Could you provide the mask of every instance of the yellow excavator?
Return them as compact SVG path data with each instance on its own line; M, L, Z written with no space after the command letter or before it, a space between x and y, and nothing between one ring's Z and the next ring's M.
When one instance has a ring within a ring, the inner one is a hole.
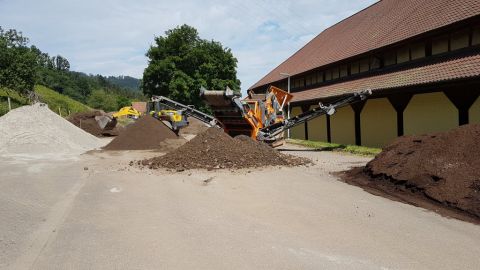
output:
M115 118L120 118L124 117L128 118L137 119L141 116L141 113L137 110L131 106L127 106L120 109L120 110L112 115Z

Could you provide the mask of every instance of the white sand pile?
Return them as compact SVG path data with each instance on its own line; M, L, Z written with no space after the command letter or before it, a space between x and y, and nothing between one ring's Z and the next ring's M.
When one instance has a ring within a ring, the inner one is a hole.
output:
M0 155L51 156L77 154L103 146L102 141L90 134L77 127L50 110L46 104L39 103L29 106L24 106L13 110L0 118Z

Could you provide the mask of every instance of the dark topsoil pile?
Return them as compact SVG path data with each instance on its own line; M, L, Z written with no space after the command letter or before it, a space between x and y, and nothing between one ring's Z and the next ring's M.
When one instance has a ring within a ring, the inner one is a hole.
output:
M141 150L158 149L161 143L167 139L176 139L178 138L173 131L160 121L150 116L144 116L132 124L128 125L124 131L107 145L103 148L107 150Z
M385 192L392 197L416 205L431 209L442 214L476 222L480 221L480 125L466 125L447 132L430 134L418 136L407 136L398 138L378 155L362 169L358 168L346 173L345 180L350 183L362 186L368 190L384 195Z
M273 149L267 145L253 140L247 136L239 136L232 138L222 130L217 128L210 128L199 134L189 142L163 156L148 159L138 162L139 165L147 167L151 169L164 168L174 169L180 171L188 169L221 169L225 168L232 169L236 169L277 165L289 166L302 165L310 162L306 159L283 154Z
M104 114L102 111L91 111L79 113L76 113L72 115L68 118L68 122L69 121L78 127L91 134L98 137L102 136L103 131L98 124L95 119L95 116L100 116Z
M207 130L209 127L199 120L196 119L192 117L189 117L188 119L189 125L181 129L180 130L180 134L191 134L195 135L203 132Z

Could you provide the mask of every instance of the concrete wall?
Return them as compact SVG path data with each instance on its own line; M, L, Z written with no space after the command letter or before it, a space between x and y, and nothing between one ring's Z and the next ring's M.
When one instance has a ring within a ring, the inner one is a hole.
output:
M308 122L308 130L309 140L318 141L322 141L326 142L327 140L327 125L326 116L324 115L319 117L318 117ZM314 105L309 108L312 109L315 107L318 107L318 105Z
M354 110L349 106L341 108L330 118L331 130L331 139L333 143L348 144L355 144L355 133L354 114Z
M473 104L470 109L469 112L469 122L472 123L480 123L480 96Z
M387 98L382 98L378 99L368 99L361 113L361 139L362 145L372 147L381 147L391 142L397 135L397 118L395 110Z
M455 107L444 94L443 92L435 92L437 93L419 94L413 96L404 113L404 130L406 135L413 134L421 134L430 132L445 131L458 126L458 112Z
M299 125L290 129L290 134L291 138L296 139L305 139L305 129L303 124L302 124L300 125ZM301 107L299 106L295 106L297 107L291 107L291 113L290 117L292 117L302 113Z

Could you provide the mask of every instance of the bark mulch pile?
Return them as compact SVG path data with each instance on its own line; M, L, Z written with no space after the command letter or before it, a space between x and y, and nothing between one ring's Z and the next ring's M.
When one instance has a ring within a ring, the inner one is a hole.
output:
M360 186L379 195L386 195L405 202L430 209L445 215L480 223L480 125L471 124L459 127L448 132L427 134L418 136L406 136L398 138L371 161L363 168L357 168L345 173L344 178L346 182Z
M106 150L143 150L158 149L161 147L161 143L167 139L176 139L178 138L173 131L160 121L150 116L144 116L132 124L128 125L124 131L107 145L103 148Z
M280 153L266 144L255 141L246 136L239 136L232 138L222 130L217 128L209 128L185 144L165 155L137 162L138 165L152 169L165 168L180 171L191 169L205 169L209 170L218 169L234 169L251 168L276 165L285 166L294 166L308 164L310 161L306 159Z

